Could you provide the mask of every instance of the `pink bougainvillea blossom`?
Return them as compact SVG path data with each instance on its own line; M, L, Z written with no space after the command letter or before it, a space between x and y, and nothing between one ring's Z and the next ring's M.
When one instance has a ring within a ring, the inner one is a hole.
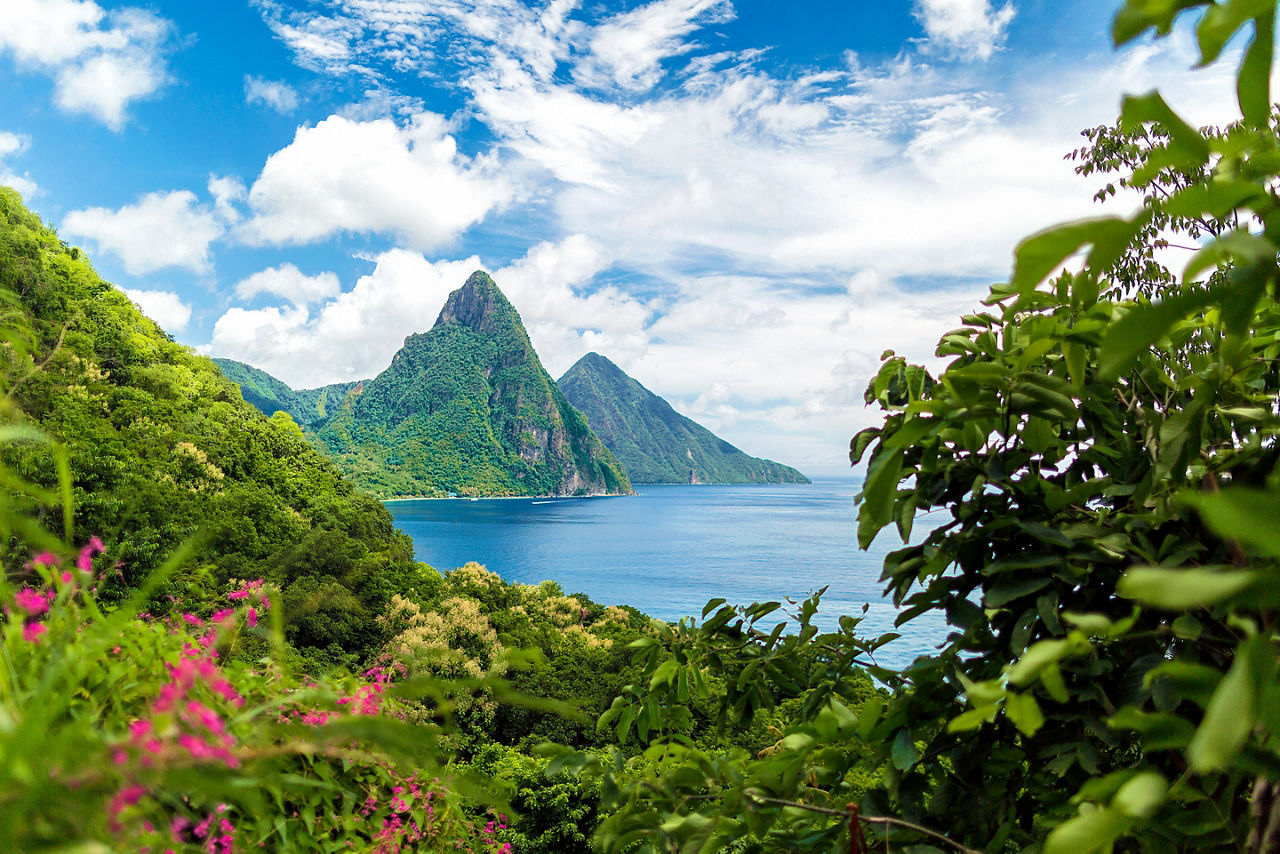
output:
M242 587L228 594L228 598L232 600L244 599L248 598L256 592L260 592L264 582L263 578L248 582Z
M51 591L40 591L30 588L25 588L15 593L15 601L18 607L25 611L30 616L35 617L48 611L50 605L55 598L55 594Z
M76 564L78 569L83 572L87 573L92 571L92 560L94 556L104 551L104 546L101 540L97 536L93 536L85 546L80 550Z
M33 643L37 642L41 635L47 632L47 628L42 623L36 622L28 622L23 625L22 636L25 641Z

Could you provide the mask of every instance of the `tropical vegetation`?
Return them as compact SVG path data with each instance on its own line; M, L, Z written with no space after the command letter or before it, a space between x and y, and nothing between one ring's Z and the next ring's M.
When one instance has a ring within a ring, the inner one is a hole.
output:
M950 630L936 651L897 671L876 661L894 634L863 638L857 613L825 632L813 622L818 600L738 606L713 599L699 618L666 625L544 585L509 585L475 564L442 575L416 561L380 506L348 486L285 414L263 417L210 364L169 340L7 192L0 195L0 285L4 290L0 375L0 534L6 538L0 697L0 841L10 850L226 850L811 851L1096 851L1280 851L1280 667L1276 613L1280 600L1280 408L1280 124L1269 92L1277 0L1126 0L1112 26L1116 44L1171 32L1192 16L1203 65L1215 63L1237 33L1246 37L1237 83L1241 120L1225 128L1191 128L1155 93L1126 98L1117 125L1089 130L1076 166L1103 181L1099 199L1131 195L1137 210L1054 227L1019 244L1012 277L938 343L946 367L935 375L889 352L866 394L884 421L852 439L850 459L868 464L856 521L863 546L892 525L905 543L886 560L883 578L905 625L925 613L944 613ZM499 316L454 303L444 337L466 355L486 346L467 336ZM1174 239L1194 244L1184 269L1169 270L1161 250ZM918 542L909 537L920 512L946 517ZM443 350L407 347L402 361L446 359ZM385 394L359 396L382 406L412 392L390 383ZM495 302L482 281L458 302Z

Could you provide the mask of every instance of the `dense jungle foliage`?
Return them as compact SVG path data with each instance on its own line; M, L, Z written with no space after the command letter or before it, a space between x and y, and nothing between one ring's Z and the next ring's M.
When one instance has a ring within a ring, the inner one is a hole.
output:
M332 384L318 388L295 390L267 372L248 364L225 358L211 359L227 378L238 385L244 400L268 416L282 411L290 415L296 423L304 427L320 421L339 408L351 391L362 388L364 380Z
M680 413L604 357L594 352L584 355L556 383L570 403L585 416L592 429L621 462L633 483L809 483L808 478L792 467L747 454Z
M468 496L609 494L630 493L630 484L621 465L592 432L584 418L568 402L542 366L514 307L485 273L477 272L449 298L430 332L410 336L387 368L314 430L318 443L329 451L354 483L380 497L464 495Z

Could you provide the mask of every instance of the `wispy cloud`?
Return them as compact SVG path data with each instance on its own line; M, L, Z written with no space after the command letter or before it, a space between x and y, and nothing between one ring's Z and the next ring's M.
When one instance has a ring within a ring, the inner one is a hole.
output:
M262 105L282 114L289 114L298 108L299 99L296 90L287 83L280 81L273 81L250 75L244 77L246 102L251 105Z

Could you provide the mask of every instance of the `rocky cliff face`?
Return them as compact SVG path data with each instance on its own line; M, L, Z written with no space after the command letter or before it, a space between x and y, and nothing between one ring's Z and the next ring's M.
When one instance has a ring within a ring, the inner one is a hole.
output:
M630 484L624 470L567 400L542 366L517 313L489 276L479 271L449 297L430 332L410 336L385 372L365 383L361 394L349 396L341 409L315 428L315 435L357 484L379 495L557 495L630 493Z
M796 469L765 459L750 456L673 409L665 400L654 394L606 358L596 353L587 353L557 382L570 402L586 416L590 425L626 468L634 483L808 483L808 479Z

